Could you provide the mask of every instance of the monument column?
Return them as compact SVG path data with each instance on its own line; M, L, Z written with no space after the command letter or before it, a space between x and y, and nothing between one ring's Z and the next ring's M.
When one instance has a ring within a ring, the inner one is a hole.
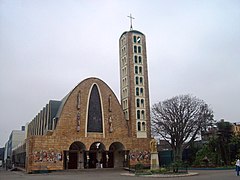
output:
M154 139L153 138L150 142L151 157L151 169L158 169L159 167L159 162L157 148L157 141Z

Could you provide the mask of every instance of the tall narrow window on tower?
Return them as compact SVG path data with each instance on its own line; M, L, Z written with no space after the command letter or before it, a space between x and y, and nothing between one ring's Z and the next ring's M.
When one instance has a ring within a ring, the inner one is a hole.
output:
M133 42L136 43L137 41L137 40L136 36L133 36Z
M134 46L134 53L137 53L137 46Z
M137 39L137 43L141 43L141 39L138 35Z
M138 46L138 53L141 53L141 46Z

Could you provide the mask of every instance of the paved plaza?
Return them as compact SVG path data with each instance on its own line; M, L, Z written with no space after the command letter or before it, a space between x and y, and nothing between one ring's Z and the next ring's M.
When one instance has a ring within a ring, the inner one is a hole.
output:
M60 180L73 180L77 179L92 180L108 180L112 179L117 180L126 180L124 179L131 180L142 180L153 179L151 180L157 179L170 180L174 179L183 180L236 180L234 179L240 180L240 176L236 176L236 172L233 170L199 170L189 171L192 172L196 172L199 174L194 176L168 178L160 177L152 177L130 176L123 176L122 174L128 173L127 172L121 169L101 169L79 170L54 172L41 174L26 174L25 172L19 171L7 171L3 169L0 169L0 180L13 180L17 179L32 180L51 180L55 179Z

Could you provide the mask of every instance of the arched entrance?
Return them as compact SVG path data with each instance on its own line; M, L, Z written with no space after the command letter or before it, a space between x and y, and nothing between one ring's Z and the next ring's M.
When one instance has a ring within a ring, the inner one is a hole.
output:
M84 144L81 142L77 141L73 143L72 143L69 148L69 151L64 151L64 163L65 169L80 169L84 168L84 165L86 161L84 157L84 153L86 148Z
M123 144L119 142L115 142L110 145L108 154L109 158L109 167L115 168L120 167L128 167L129 162L129 158L128 157L129 151L127 150L125 150L125 148Z
M104 155L105 153L105 145L100 142L97 142L93 143L90 147L89 152L86 152L86 153L88 168L101 168L105 167L105 163L103 162L107 161L105 159L106 156Z

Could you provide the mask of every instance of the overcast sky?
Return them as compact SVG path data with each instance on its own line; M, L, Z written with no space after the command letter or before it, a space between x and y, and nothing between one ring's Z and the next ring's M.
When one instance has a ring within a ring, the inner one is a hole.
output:
M80 82L89 77L98 77L107 83L119 98L119 58L118 41L120 36L124 31L128 31L130 27L128 15L132 13L135 18L133 22L133 28L145 34L147 41L147 50L151 104L182 94L191 94L203 100L210 105L214 112L216 120L224 119L231 122L240 121L240 0L234 0L154 0L60 0L0 0L0 147L4 146L12 130L18 129L33 119L36 115L50 99L60 100Z

